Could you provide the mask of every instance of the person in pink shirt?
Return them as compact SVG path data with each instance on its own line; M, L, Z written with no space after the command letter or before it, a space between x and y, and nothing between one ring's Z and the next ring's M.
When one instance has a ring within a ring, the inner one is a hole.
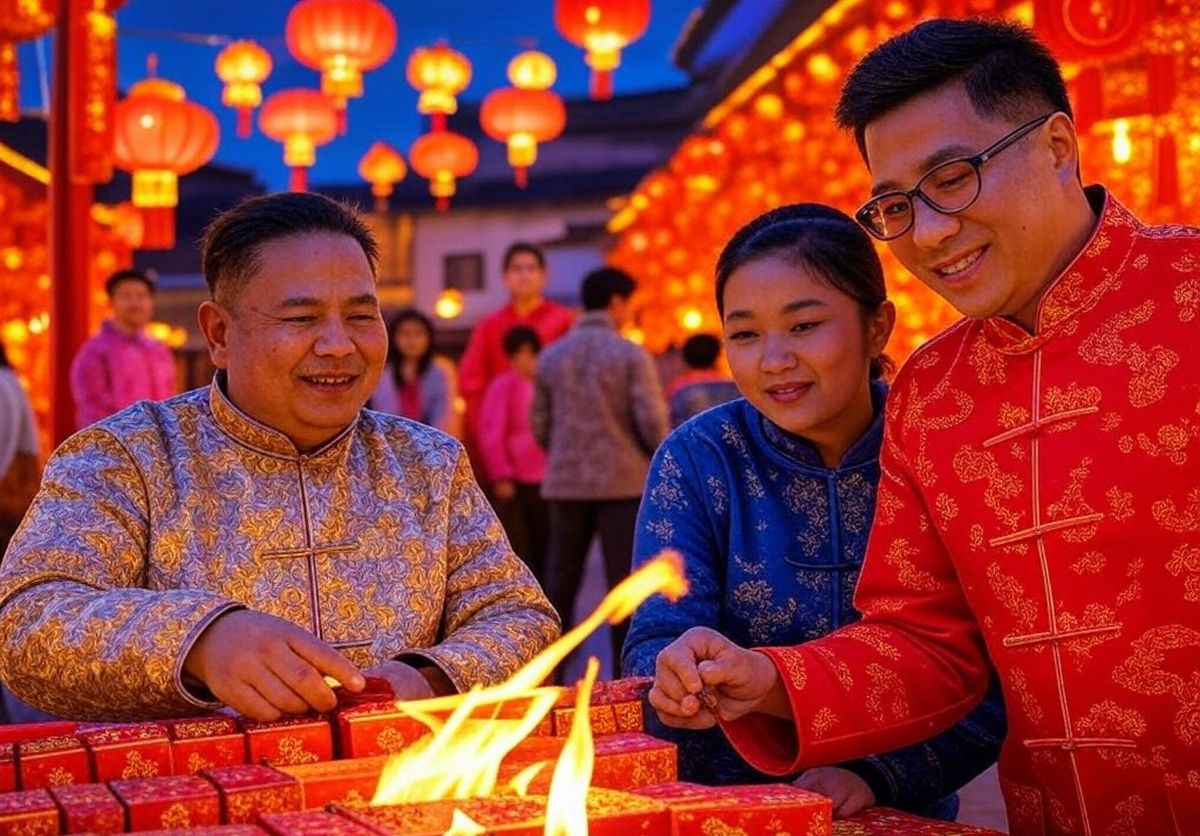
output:
M109 277L105 286L113 316L102 324L101 331L85 342L74 359L70 371L71 389L77 412L77 426L82 429L141 400L162 400L177 393L175 363L170 350L162 343L146 334L144 330L154 313L154 284L146 274L135 270L121 270Z
M531 409L534 396L534 378L541 341L536 331L526 326L515 326L504 334L502 345L511 367L493 379L485 392L480 412L479 451L492 486L493 500L514 551L522 558L543 586L548 524L548 506L539 493L545 472L546 454L533 435L530 422Z
M503 347L504 335L515 326L526 326L536 331L543 348L562 336L573 326L575 315L570 308L545 299L543 295L547 280L545 256L539 247L527 242L516 242L509 246L502 261L503 280L510 294L510 303L479 321L472 333L460 363L459 386L466 405L465 435L468 448L474 455L478 453L479 417L482 398L491 380L509 368L509 361Z

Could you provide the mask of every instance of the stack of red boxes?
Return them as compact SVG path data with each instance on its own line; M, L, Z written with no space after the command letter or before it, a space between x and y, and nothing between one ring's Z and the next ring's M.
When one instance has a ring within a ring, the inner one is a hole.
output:
M361 700L329 716L293 718L275 723L253 723L220 716L182 719L159 724L11 727L0 740L0 834L112 833L126 831L232 836L357 836L399 833L445 833L458 811L496 834L541 834L545 821L545 797L574 715L574 693L567 692L532 734L509 754L500 767L496 795L487 798L369 807L388 756L429 733L425 725L399 712L392 700ZM787 832L809 835L872 836L876 833L986 833L981 830L937 829L944 826L889 811L877 811L848 823L864 830L831 829L829 801L786 785L711 788L678 783L675 745L644 734L643 708L648 678L596 684L589 713L595 737L595 757L587 810L592 833L680 836L713 832L776 832L782 822ZM526 709L522 701L479 709L476 717L514 719ZM536 767L524 795L517 795L508 782Z

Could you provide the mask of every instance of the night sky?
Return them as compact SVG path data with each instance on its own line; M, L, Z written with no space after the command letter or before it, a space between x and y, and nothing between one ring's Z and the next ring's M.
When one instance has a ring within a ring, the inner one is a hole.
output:
M357 182L356 163L372 142L384 139L406 155L413 140L427 129L427 119L416 113L417 92L406 83L405 68L410 52L443 38L473 62L472 82L459 100L478 101L494 88L508 85L504 71L510 58L523 49L537 48L551 55L559 66L555 90L566 98L586 96L589 77L582 50L567 42L553 27L551 0L384 0L398 23L397 49L388 63L364 75L364 98L349 100L349 132L317 150L317 165L309 172L312 184ZM271 53L275 67L264 85L264 98L278 90L293 87L319 87L319 74L297 63L287 51L283 33L290 2L263 0L131 0L117 13L119 82L122 91L146 75L146 58L152 52L158 55L158 75L183 84L189 97L214 111L221 125L221 142L214 160L253 171L271 189L285 188L287 176L281 145L256 133L246 141L236 137L234 112L220 103L221 84L212 66L221 46L196 41L195 35L255 39ZM687 77L670 63L671 52L690 13L703 5L703 0L652 0L651 23L646 35L625 50L614 80L616 95L685 85ZM22 107L37 109L43 105L36 46L27 43L21 47ZM42 50L51 61L49 39Z

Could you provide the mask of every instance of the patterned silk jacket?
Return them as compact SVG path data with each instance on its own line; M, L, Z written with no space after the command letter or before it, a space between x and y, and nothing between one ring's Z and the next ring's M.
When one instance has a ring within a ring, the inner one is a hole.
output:
M139 718L189 713L211 705L182 685L182 663L197 636L218 616L237 607L251 607L303 626L363 667L413 653L435 661L458 688L505 679L558 634L557 616L528 571L512 552L492 511L476 484L460 444L443 433L401 418L368 411L318 451L300 455L287 437L246 417L213 385L160 403L141 403L68 439L48 463L41 491L10 546L0 573L0 676L20 698L57 715L86 718Z
M1080 254L1053 283L1039 305L1035 336L1002 319L964 320L918 351L900 373L889 400L876 519L855 600L865 619L808 645L765 650L780 670L796 719L794 734L762 714L749 715L728 728L738 749L761 768L780 772L894 748L951 724L979 699L988 681L988 655L999 673L1010 718L1000 777L1015 834L1200 833L1200 480L1200 353L1196 347L1200 309L1200 230L1184 227L1147 228L1099 188L1087 190L1101 220Z

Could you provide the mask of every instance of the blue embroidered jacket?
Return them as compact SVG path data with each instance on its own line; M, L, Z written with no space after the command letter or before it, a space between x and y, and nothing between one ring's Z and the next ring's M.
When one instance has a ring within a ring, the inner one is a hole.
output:
M691 591L674 606L658 595L644 603L633 616L623 655L625 675L652 675L658 653L691 626L710 626L743 646L789 645L816 638L860 618L851 601L874 514L886 386L877 382L872 389L876 418L835 469L826 469L812 445L772 424L743 398L718 406L686 422L668 437L654 456L640 510L634 550L635 568L667 546L683 553ZM872 788L879 804L953 818L957 799L945 798L995 761L1006 730L1003 703L996 687L983 703L958 725L921 745L839 766L856 771ZM721 784L775 780L752 769L733 750L718 729L696 732L668 729L652 718L654 733L679 743L681 780Z

